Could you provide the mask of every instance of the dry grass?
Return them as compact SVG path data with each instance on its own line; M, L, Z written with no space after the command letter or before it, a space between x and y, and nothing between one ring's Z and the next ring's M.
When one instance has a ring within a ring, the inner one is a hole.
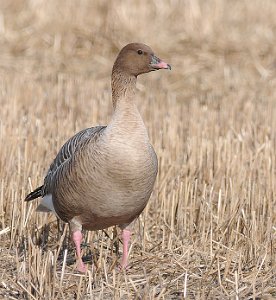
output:
M160 1L54 1L13 0L0 2L0 105L0 268L0 299L258 299L275 299L276 295L276 232L276 82L275 78L276 62L276 4L273 0L251 1L182 0ZM152 46L157 54L173 65L173 72L156 72L139 79L138 105L159 158L160 169L154 191L147 208L136 223L130 255L130 269L125 273L116 271L118 240L114 230L86 233L83 249L90 270L85 277L74 272L74 249L68 238L68 227L57 223L53 216L34 213L36 202L28 205L22 201L27 192L42 182L43 175L62 143L76 131L97 124L106 124L112 114L109 78L113 60L121 47L129 41L142 41Z

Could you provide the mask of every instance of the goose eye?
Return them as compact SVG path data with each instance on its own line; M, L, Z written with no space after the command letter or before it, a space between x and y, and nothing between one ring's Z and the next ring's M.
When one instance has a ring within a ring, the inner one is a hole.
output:
M142 53L144 52L140 49L136 51L138 52L137 53L140 55L144 54Z

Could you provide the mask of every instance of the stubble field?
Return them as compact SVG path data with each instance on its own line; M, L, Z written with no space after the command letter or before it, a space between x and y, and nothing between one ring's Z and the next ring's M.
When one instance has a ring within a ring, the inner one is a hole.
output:
M0 299L276 299L276 75L276 2L267 0L257 1L176 0L166 1L75 1L12 0L0 2ZM49 214L35 214L36 202L27 205L23 200L30 190L41 184L48 167L62 144L76 132L84 128L108 123L112 114L110 75L114 59L123 45L137 41L150 45L157 55L172 65L172 72L158 71L138 78L137 104L146 125L159 161L159 173L149 204L135 224L130 253L130 267L125 273L116 268L121 255L120 235L113 228L97 232L86 232L82 249L90 271L84 276L75 271L75 254L68 227Z

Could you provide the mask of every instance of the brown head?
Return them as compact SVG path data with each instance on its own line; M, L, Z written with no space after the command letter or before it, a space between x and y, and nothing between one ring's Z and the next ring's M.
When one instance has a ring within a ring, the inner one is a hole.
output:
M113 73L115 72L124 73L125 75L138 77L138 75L161 69L171 69L170 65L164 62L154 55L152 49L148 46L144 44L140 43L132 43L125 46L120 52L114 64L113 69Z

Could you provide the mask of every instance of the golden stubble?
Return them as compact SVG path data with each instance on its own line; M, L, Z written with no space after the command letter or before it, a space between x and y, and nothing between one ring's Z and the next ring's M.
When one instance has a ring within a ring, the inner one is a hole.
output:
M272 299L276 296L275 281L275 249L276 199L275 139L276 117L275 46L276 6L273 1L169 1L165 2L137 1L38 1L16 0L0 4L0 231L0 296L9 299L184 299L242 299L255 298ZM109 122L112 112L110 77L113 62L121 47L130 42L148 43L159 57L172 64L172 72L158 71L138 78L137 104L146 125L159 161L159 171L153 194L146 208L134 226L130 255L130 269L126 272L119 272L116 265L122 249L118 242L120 237L114 229L96 232L86 232L83 248L89 271L86 275L76 274L74 267L74 248L70 240L68 226L57 222L54 216L34 213L38 202L27 204L23 201L26 194L41 183L49 165L62 144L76 132L84 128Z

